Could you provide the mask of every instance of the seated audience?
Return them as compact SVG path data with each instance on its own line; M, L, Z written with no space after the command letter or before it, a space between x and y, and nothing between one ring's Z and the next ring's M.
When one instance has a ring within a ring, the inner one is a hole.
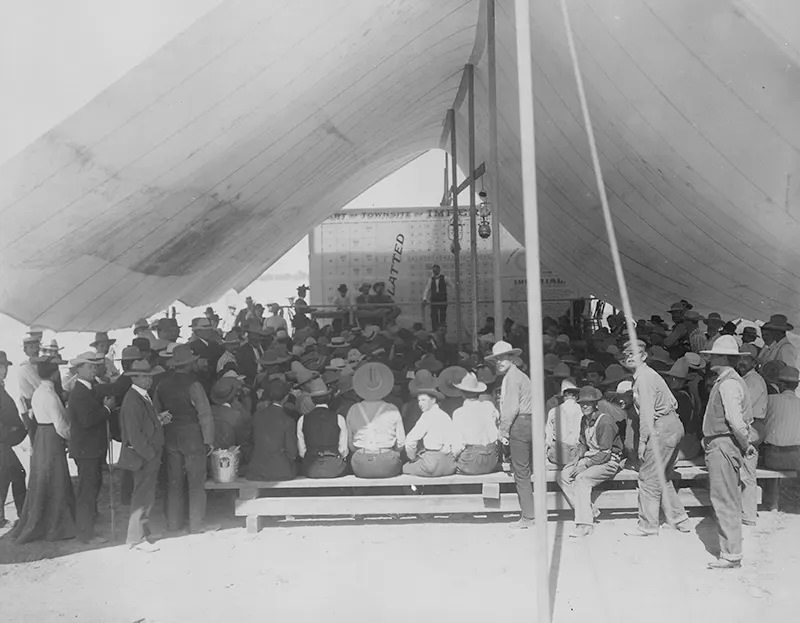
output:
M297 423L297 442L299 455L302 459L303 471L304 475L310 478L336 478L345 474L347 465L346 460L348 453L348 434L345 419L328 406L331 391L321 378L315 378L306 383L307 393L314 405L310 411L300 417Z
M283 406L289 392L289 387L287 383L278 379L267 382L264 395L266 399L260 403L252 419L252 430L253 450L244 475L249 480L278 481L294 479L297 475L296 462L298 454L298 444L297 423L286 412Z
M800 375L797 368L785 366L778 372L776 381L781 393L768 396L763 449L764 464L768 469L785 470L794 470L800 472L800 400L795 393Z
M434 384L420 383L415 379L408 385L412 395L416 396L421 412L421 416L406 438L405 449L410 462L403 466L403 473L426 477L437 477L455 474L456 462L452 453L455 433L452 420L448 414L439 408L437 402L445 398ZM423 448L418 451L418 446L421 442Z
M497 471L499 462L498 433L499 412L491 401L481 400L481 396L487 391L486 384L477 380L476 374L469 372L460 382L452 385L463 393L463 405L455 410L452 417L455 432L453 454L457 459L457 473L476 475Z

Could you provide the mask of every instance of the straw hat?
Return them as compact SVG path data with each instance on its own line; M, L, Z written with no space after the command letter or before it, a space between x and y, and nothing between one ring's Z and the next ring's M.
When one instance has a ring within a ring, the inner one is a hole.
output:
M349 348L351 343L341 336L337 336L330 339L329 346L334 349L339 348Z
M192 351L190 346L185 344L176 344L172 350L172 355L167 363L168 367L178 367L190 364L197 360L198 358Z
M522 352L522 350L518 348L513 348L512 345L507 342L501 340L493 345L492 350L492 354L485 357L485 361L495 361L501 358L508 358L514 356L519 356Z
M216 381L212 387L210 394L211 402L217 405L222 405L226 403L230 403L235 397L239 389L239 384L235 378L223 377Z
M602 392L596 388L591 386L583 386L580 390L577 402L581 403L592 402L596 402L600 401L603 397Z
M357 349L353 348L348 351L347 357L347 361L352 364L356 364L364 360L365 356Z
M379 327L374 325L367 325L363 330L363 337L369 341L373 339L377 336L380 331Z
M94 347L101 343L107 343L112 346L116 341L116 339L110 339L107 332L96 332L94 341L89 346Z
M578 388L575 383L574 379L570 377L571 378L566 378L562 380L560 388L560 393L562 394L566 391L573 391L577 392Z
M469 372L463 377L460 383L456 383L452 386L462 391L473 394L479 394L485 392L488 386L484 383L479 381L475 373Z
M467 374L467 370L459 366L451 366L444 369L439 375L437 381L438 387L441 393L449 397L459 397L463 394L455 388L455 384L461 382Z
M143 359L133 361L130 370L123 372L123 375L128 376L155 376L166 371L161 366L151 366L149 362Z
M58 343L56 339L52 339L48 346L42 345L41 349L44 353L49 354L57 355L64 347L59 347Z
M325 370L339 372L347 367L348 363L345 359L341 358L332 358Z
M76 367L85 364L101 364L105 361L105 357L94 352L89 351L81 354L77 357L69 361L69 365L72 367Z
M738 344L734 336L724 335L715 340L711 349L701 351L701 354L737 356L743 354L749 354L740 352Z
M355 371L353 378L353 388L358 396L365 400L381 400L391 392L394 385L394 376L391 370L387 365L377 362L368 362Z
M689 352L684 354L683 358L685 359L690 369L699 370L705 368L706 364L705 360L698 354L693 352Z

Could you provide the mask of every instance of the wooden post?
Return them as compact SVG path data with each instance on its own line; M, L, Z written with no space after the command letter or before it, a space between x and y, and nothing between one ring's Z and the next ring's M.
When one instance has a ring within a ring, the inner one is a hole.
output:
M549 548L547 533L547 484L546 477L544 396L541 319L541 303L537 191L534 121L534 108L530 29L530 0L515 0L515 22L517 55L522 180L526 260L532 415L531 420L532 427L535 521L534 531L536 550L533 558L536 572L537 615L535 619L538 623L552 623L550 595Z
M453 231L453 239L455 296L456 300L456 343L460 346L462 326L461 309L461 286L460 263L459 222L457 182L457 153L455 110L451 108L447 110L451 142L451 156L452 192L451 192L453 211L453 219L452 223Z
M475 197L476 187L475 136L474 85L474 68L473 64L466 64L465 69L468 87L468 113L469 135L469 159L470 181L469 185L470 199L470 255L472 276L471 303L472 322L471 327L473 353L478 351L478 300L479 296L478 281L477 219L477 207Z
M492 218L493 294L494 301L493 312L495 320L495 341L503 340L503 325L504 319L502 298L500 228L501 175L499 169L497 119L496 43L495 36L495 0L488 0L487 9L487 25L489 120L490 150L489 166L492 192L490 199Z

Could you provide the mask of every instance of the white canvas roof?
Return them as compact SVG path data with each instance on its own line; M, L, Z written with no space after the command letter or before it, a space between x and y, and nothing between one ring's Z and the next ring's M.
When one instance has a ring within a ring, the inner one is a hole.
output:
M458 93L464 63L476 62L477 163L488 160L487 60L484 48L485 7L480 0L228 1L223 3L0 168L0 251L3 270L0 310L24 322L59 330L99 330L128 325L178 299L195 306L247 285L317 223L426 150L440 145L445 110L457 102L459 162L466 166L466 102ZM659 313L680 297L692 300L701 310L754 318L797 309L799 265L797 207L800 200L800 53L800 5L790 0L641 0L570 0L570 4L608 189L635 309L642 313ZM584 290L614 301L617 295L558 5L545 0L533 3L534 73L542 262ZM500 0L497 11L502 219L511 232L522 232L522 223L513 6ZM486 179L487 192L493 197L494 180Z

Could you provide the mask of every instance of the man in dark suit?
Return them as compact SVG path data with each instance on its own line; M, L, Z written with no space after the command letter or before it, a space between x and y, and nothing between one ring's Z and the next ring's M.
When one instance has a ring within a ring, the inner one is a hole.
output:
M100 368L104 363L104 356L91 352L86 352L70 362L71 368L75 369L77 377L75 385L70 394L67 409L71 427L69 446L70 456L74 459L78 469L78 478L76 500L76 526L77 538L84 543L98 544L106 542L105 538L94 536L94 526L97 509L97 499L102 483L102 466L107 450L107 422L114 404L114 398L110 396L101 399L94 389L94 383Z
M296 422L284 411L283 404L289 392L289 386L283 381L275 379L269 382L266 388L266 398L259 406L253 417L253 453L248 464L246 477L250 480L260 480L273 481L294 479L296 475L297 441Z
M241 346L235 351L235 355L239 373L245 376L245 382L247 386L252 388L258 373L258 363L264 353L261 341L264 333L256 322L245 326L246 343Z
M132 362L129 370L123 373L132 381L131 387L125 395L120 411L123 450L120 459L120 464L133 473L133 489L130 506L130 515L126 543L133 549L146 552L158 551L158 547L148 541L149 531L147 526L149 515L155 500L156 487L164 443L164 433L161 425L171 420L168 415L161 416L156 410L148 391L153 383L153 377L164 371L159 367L153 368L145 359Z
M204 387L208 394L216 378L216 369L218 360L225 351L225 347L220 343L218 334L209 319L204 317L199 317L192 320L192 326L193 336L188 343L193 353L198 358L195 367L196 375Z

